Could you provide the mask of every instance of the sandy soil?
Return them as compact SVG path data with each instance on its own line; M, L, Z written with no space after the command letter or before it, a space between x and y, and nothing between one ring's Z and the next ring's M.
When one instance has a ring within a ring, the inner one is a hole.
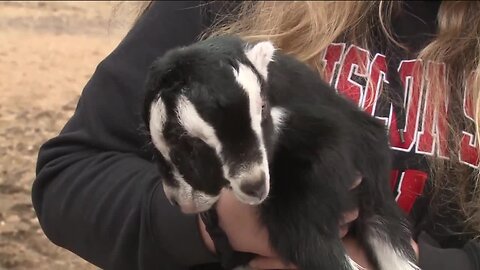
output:
M82 89L98 64L119 42L128 28L135 14L138 3L98 2L0 2L0 270L7 269L97 269L73 254L52 244L43 234L32 208L30 192L34 177L37 152L41 144L58 133L73 112Z

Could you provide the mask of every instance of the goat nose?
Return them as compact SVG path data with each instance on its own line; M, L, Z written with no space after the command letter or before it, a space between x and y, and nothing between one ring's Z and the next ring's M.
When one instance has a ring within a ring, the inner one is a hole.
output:
M266 190L265 179L263 178L262 180L253 182L246 182L242 184L241 184L240 188L243 193L249 196L258 198L262 198L265 196Z

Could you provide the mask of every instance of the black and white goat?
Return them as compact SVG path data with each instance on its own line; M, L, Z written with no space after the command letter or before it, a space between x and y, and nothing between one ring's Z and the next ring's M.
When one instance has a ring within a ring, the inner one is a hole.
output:
M270 42L247 44L234 36L209 39L189 46L171 50L154 62L149 74L144 117L154 146L156 150L166 196L186 213L198 213L211 208L217 200L222 188L230 187L241 202L259 206L261 217L269 232L271 245L281 257L305 270L321 269L326 270L355 269L355 264L346 254L339 237L338 224L342 214L353 206L358 206L360 215L353 228L371 260L380 270L417 270L406 219L395 203L389 184L390 157L386 133L383 126L342 97L321 80L319 76L304 64L275 50ZM363 176L363 180L353 193L348 191L358 172Z

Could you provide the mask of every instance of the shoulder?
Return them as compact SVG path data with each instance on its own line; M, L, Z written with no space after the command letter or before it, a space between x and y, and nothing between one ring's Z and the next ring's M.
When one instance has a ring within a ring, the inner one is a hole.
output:
M146 17L168 11L182 15L188 14L193 15L202 19L202 23L207 27L211 26L217 21L227 15L235 14L242 1L153 1L149 8L145 12L143 17Z

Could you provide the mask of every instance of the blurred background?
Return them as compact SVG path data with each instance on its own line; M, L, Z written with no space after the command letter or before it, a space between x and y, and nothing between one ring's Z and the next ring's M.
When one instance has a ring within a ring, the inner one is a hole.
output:
M55 246L46 238L40 228L31 204L30 190L35 174L35 167L38 149L41 144L57 134L74 111L79 95L99 62L109 54L127 32L137 14L140 2L114 2L64 1L60 2L40 1L16 2L0 2L0 270L9 269L36 269L40 270L69 269L97 269L80 258L65 250Z

